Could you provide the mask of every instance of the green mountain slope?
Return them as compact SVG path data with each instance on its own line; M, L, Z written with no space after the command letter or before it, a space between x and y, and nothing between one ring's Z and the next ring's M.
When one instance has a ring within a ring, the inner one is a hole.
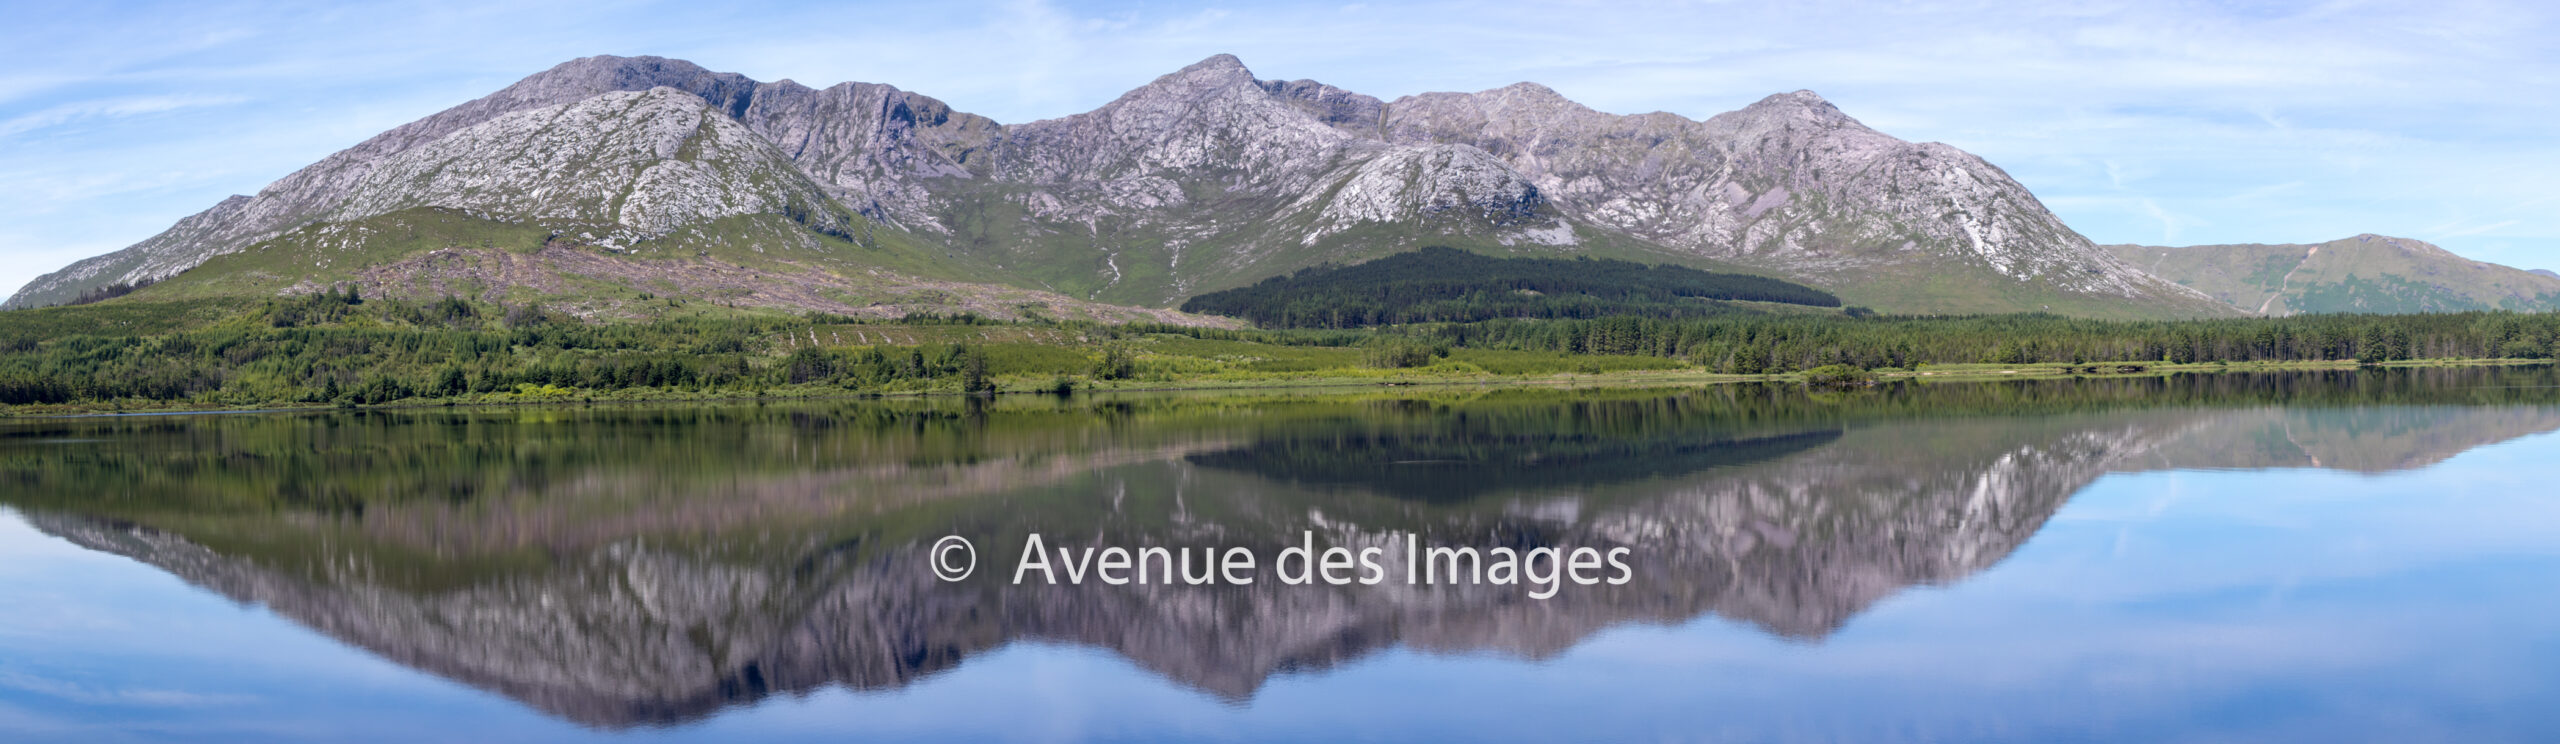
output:
M2471 310L2542 311L2560 309L2560 279L2491 263L2470 260L2423 241L2366 234L2317 244L2256 244L2173 247L2114 245L2107 248L2135 265L2208 294L2215 299L2252 314L2445 312Z
M781 215L745 215L684 227L659 237L608 246L582 236L612 229L608 226L544 225L488 220L444 208L417 208L350 221L314 224L225 256L131 293L133 302L279 296L351 288L365 296L431 299L446 296L544 306L596 319L642 319L757 311L818 312L875 317L967 313L996 318L1042 318L1213 324L1217 321L1169 311L1111 305L1011 286L959 280L954 265L894 231L879 231L867 245L809 230Z

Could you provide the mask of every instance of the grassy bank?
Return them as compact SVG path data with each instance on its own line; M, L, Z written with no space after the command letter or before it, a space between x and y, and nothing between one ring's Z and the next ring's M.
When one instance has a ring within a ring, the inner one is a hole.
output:
M1363 390L1501 388L1592 389L1650 389L1750 383L1780 383L1830 389L1863 387L1816 382L1811 372L1741 375L1690 368L1629 368L1612 371L1499 374L1480 371L1426 368L1405 370L1334 369L1302 374L1229 374L1100 381L1077 377L1067 394L1181 392L1268 393L1307 392L1335 395ZM695 388L633 387L611 389L545 388L412 397L367 404L344 401L272 401L205 403L195 400L131 399L9 406L0 416L39 416L462 406L529 406L670 402L743 402L968 395L955 385L867 389L820 383ZM1915 370L1864 370L1869 385L1905 381L1921 384L1969 384L2025 380L2167 377L2178 375L2296 371L2548 364L2547 360L2478 359L2474 360L2418 360L2371 365L2342 361L2189 364L2132 362L2073 366L1976 364L1924 365ZM984 396L1048 396L1062 394L1055 377L1015 375L994 378Z
M2538 362L2560 328L2544 315L2348 316L2257 323L2115 324L2038 316L1938 319L1771 316L1691 322L1623 318L1418 325L1366 330L1236 330L1066 322L994 323L971 317L915 317L893 321L773 314L614 323L589 322L535 305L388 301L327 293L263 301L113 302L0 315L0 409L12 415L271 408L1047 393L1112 390L1229 390L1437 385L1696 385L1743 381L1785 381L1847 386L1906 379L1928 382L2412 365ZM2181 341L2164 352L2159 337Z

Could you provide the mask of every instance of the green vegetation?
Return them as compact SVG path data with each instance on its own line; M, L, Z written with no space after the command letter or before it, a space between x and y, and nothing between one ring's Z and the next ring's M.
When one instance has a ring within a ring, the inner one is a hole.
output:
M2500 312L2391 316L2331 315L2199 321L2105 321L2034 315L1945 318L1743 315L1696 318L1506 319L1351 330L1238 330L1075 321L1001 323L966 314L868 322L832 315L736 314L593 323L542 305L377 299L335 289L289 299L146 302L137 296L89 305L0 313L0 403L18 412L804 396L860 394L1043 392L1122 389L1575 379L1590 375L1642 375L1697 383L1787 373L1815 383L1848 386L1920 372L1950 377L2011 373L2028 364L2056 374L2158 374L2218 364L2375 364L2430 360L2551 358L2560 345L2560 316Z
M153 281L145 280L137 283L118 282L82 291L64 304L69 305L78 305L94 303L130 294L134 291L151 285Z
M569 222L536 225L488 220L445 209L420 207L353 221L311 224L135 291L121 301L149 303L207 299L250 301L337 286L362 285L369 295L431 301L447 295L514 305L537 303L584 318L632 321L808 312L860 313L874 308L1090 319L1146 317L1141 311L1084 303L1020 288L971 282L992 270L960 260L931 254L895 231L855 232L849 237L812 231L782 215L735 216L691 225L657 238L607 245L612 226Z
M1850 387L1867 385L1873 383L1873 377L1867 370L1846 364L1830 364L1807 371L1804 376L1808 384L1826 387Z
M1742 300L1838 308L1840 300L1818 289L1760 276L1712 273L1673 265L1649 265L1609 259L1495 258L1443 247L1430 247L1350 266L1322 266L1268 279L1252 286L1196 296L1181 305L1184 311L1235 316L1268 328L1350 328L1429 322L1470 322L1500 318L1699 317L1733 313L1732 306L1702 300Z
M1505 321L1413 327L1393 330L1461 347L1594 354L1624 354L1678 358L1717 372L1751 374L1805 370L1834 363L1867 369L1912 367L1918 364L2077 364L2112 361L2172 363L2350 361L2377 363L2426 359L2547 359L2560 342L2560 315L2498 312L2415 315L2324 315L2179 321L2106 321L2039 314L1934 318L1889 317L1864 319L1804 316L1752 316L1680 320L1629 318L1563 321Z
M2421 241L2368 235L2311 245L2226 245L2182 247L2110 246L2111 250L2136 264L2254 314L2263 308L2268 314L2453 312L2496 309L2538 311L2560 308L2560 283L2508 267L2472 261Z

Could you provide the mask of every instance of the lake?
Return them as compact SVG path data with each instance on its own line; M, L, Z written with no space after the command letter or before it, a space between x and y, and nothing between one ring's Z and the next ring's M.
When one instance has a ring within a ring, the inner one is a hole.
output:
M2560 729L2560 374L2544 366L2029 380L1833 391L1760 383L1676 389L1445 389L338 411L0 420L0 729L10 741L1008 740L1991 741L2554 741ZM1014 580L1031 535L1055 549L1154 548L1204 561L1235 549L1257 558L1255 582L1131 582ZM1379 581L1284 580L1290 547L1377 549ZM1406 554L1549 555L1499 584L1485 571L1418 582ZM1584 547L1622 552L1585 584L1554 565ZM967 578L944 581L946 536L975 549Z

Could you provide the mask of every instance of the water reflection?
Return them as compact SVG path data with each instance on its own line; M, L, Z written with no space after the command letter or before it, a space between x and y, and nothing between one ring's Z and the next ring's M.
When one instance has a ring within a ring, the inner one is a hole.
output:
M2105 473L2161 469L2309 467L2378 472L2423 466L2473 447L2560 427L2548 369L2470 369L2220 376L1915 387L1836 397L1765 385L1673 391L1450 391L1381 397L1199 396L1007 401L982 406L910 401L798 405L467 410L29 421L0 426L6 495L33 526L87 548L130 557L400 663L492 690L572 721L608 727L688 721L773 694L822 688L895 689L1017 640L1042 640L1109 649L1162 676L1220 697L1248 701L1273 675L1325 669L1391 646L1547 658L1612 625L1720 617L1816 644L1874 603L1909 586L1956 582L2009 556L2075 493ZM1635 580L1623 586L1572 587L1541 601L1517 586L1404 586L1400 566L1383 586L1013 586L1007 568L1031 531L1083 545L1247 546L1266 556L1310 530L1322 544L1400 548L1408 533L1433 546L1631 548ZM983 550L980 573L956 585L934 580L923 548L944 534L969 535Z

